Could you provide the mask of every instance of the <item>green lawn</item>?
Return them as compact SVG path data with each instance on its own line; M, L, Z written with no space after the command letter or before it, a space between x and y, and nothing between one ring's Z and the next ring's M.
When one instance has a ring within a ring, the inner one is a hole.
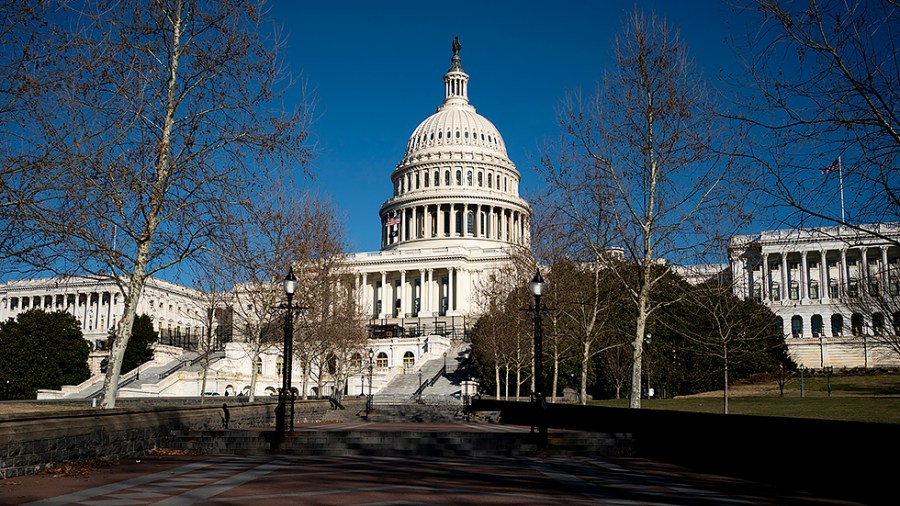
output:
M831 381L831 397L828 396L826 377L807 377L804 381L804 397L800 396L800 383L799 378L792 381L786 388L784 397L778 396L778 390L770 385L736 386L729 399L729 414L812 418L883 423L900 423L900 375L872 375L868 376L832 376ZM642 408L718 413L723 411L723 399L721 395L713 397L693 397L669 399L643 399ZM596 405L627 407L627 400L604 400L591 402Z

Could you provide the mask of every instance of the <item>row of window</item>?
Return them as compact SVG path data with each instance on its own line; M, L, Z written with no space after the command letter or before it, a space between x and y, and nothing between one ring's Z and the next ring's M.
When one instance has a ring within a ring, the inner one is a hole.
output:
M867 292L870 297L877 297L883 293L892 297L900 297L900 279L893 277L890 281L886 290L882 290L881 283L876 279L871 279L867 286ZM846 285L846 295L851 298L858 298L860 294L860 280L851 277ZM771 301L781 301L781 283L772 280L769 292ZM811 280L808 286L808 298L816 300L820 298L819 281ZM788 299L793 300L800 300L800 284L795 281L790 283L788 290ZM828 287L828 298L840 298L839 285L838 281L832 281ZM757 283L754 287L753 297L758 301L762 300L761 288Z
M407 173L405 177L398 178L395 182L395 196L420 188L437 187L441 185L440 171L436 169L432 172L428 170ZM481 170L475 172L470 169L466 171L466 186L474 186L500 190L506 192L508 187L508 177L495 174L491 171L485 172ZM463 186L463 173L462 169L457 169L453 180L456 186ZM447 169L444 173L444 186L451 186L451 170Z
M857 313L852 314L850 320L850 334L854 336L870 335L875 336L884 336L886 332L892 331L894 335L900 334L900 310L892 315L891 322L882 312L876 312L871 315L871 321L867 323L864 315ZM804 319L799 315L794 315L791 319L791 329L790 336L795 337L826 337L823 316L816 314L810 318L810 334L805 334ZM843 314L834 313L830 318L830 337L836 337L845 335L845 324ZM779 330L784 334L784 319L778 316L776 323Z
M436 140L439 142L446 140L448 141L453 139L462 140L473 139L478 140L480 135L480 140L499 148L503 144L499 137L489 134L473 132L465 131L456 130L456 131L447 130L445 135L443 131L438 131L436 136L435 132L425 133L411 139L410 144L410 148L416 148L422 145L426 142L433 142Z

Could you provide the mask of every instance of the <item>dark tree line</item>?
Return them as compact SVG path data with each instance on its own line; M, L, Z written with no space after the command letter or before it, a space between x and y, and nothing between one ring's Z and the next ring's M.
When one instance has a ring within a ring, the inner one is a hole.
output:
M775 374L784 367L792 369L783 336L776 326L776 316L768 309L752 300L741 300L733 295L728 285L714 280L695 286L660 265L656 274L661 280L653 302L661 308L647 323L644 339L643 396L653 389L655 396L671 397L713 390L727 390L727 384L759 374ZM558 397L566 387L575 390L583 402L589 396L595 398L620 398L630 393L633 353L631 348L636 311L618 278L625 273L638 277L637 267L629 267L623 262L616 266L579 265L568 261L560 261L551 265L546 274L547 292L544 299L550 309L544 316L544 384L550 386L547 398ZM523 286L507 294L503 303L493 304L472 332L475 363L480 374L484 392L493 392L502 397L527 383L520 378L530 378L533 360L533 337L532 314L518 309L528 305L528 295Z

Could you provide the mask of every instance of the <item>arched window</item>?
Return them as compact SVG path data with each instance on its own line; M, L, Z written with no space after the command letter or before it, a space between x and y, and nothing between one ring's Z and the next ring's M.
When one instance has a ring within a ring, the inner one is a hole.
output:
M439 186L440 182L439 171L434 171L434 186Z
M801 316L796 315L791 318L792 336L796 338L798 337L802 337L803 331L803 321Z
M413 352L409 351L404 353L403 360L403 364L404 372L411 371L415 364L415 358Z
M461 186L462 184L462 172L461 170L457 170L456 173L456 185Z
M256 374L258 375L262 375L263 371L263 364L262 360L259 356L256 360Z
M878 312L872 314L872 324L873 334L880 337L884 335L885 325L885 319L883 313Z
M858 313L853 313L851 316L851 332L853 336L859 336L863 335L864 320L862 315Z
M384 368L388 367L388 357L386 353L384 352L379 352L376 358L376 366L380 368Z
M420 177L418 171L415 175L415 188L418 189L420 188Z
M473 211L468 211L466 218L466 226L467 234L474 235L475 231L475 216Z
M817 314L812 316L811 321L811 327L812 337L823 337L823 320L821 316Z
M832 337L837 337L843 335L843 318L841 314L833 314L831 317L831 333Z
M468 169L466 179L468 187L473 185L473 174L471 170L469 170Z
M784 321L782 317L776 317L775 324L776 331L780 333L782 336L785 334L784 329Z
M424 174L424 185L426 188L429 187L430 183L430 177L429 172L426 171Z
M819 299L819 285L817 281L814 280L809 282L809 299Z
M492 188L492 181L493 177L491 173L488 173L487 178L487 186L489 189Z
M483 187L483 174L482 172L478 172L477 177L477 183L479 187Z
M455 217L455 234L460 235L462 234L463 220L462 213L454 213Z
M445 185L448 186L451 184L451 180L450 171L448 170L446 171L445 172Z
M276 360L276 373L278 377L281 377L283 373L284 361L284 357L279 355Z

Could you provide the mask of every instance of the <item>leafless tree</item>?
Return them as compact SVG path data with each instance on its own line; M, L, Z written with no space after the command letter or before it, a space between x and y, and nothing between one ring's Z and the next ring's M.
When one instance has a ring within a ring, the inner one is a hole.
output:
M766 370L774 373L787 363L786 347L783 336L774 324L775 316L769 309L753 300L742 300L735 296L731 280L712 280L697 286L684 286L686 294L681 300L692 312L678 311L658 320L659 324L666 326L673 332L683 335L693 353L713 360L720 365L723 389L723 413L728 414L729 404L730 370L737 364L752 362L755 370Z
M629 15L614 43L615 64L602 78L594 95L570 94L558 114L563 134L557 145L546 148L540 169L550 188L546 199L553 212L553 227L561 241L565 241L572 260L625 267L613 269L636 309L630 406L640 408L643 339L648 319L660 308L653 295L666 270L655 268L662 263L692 263L701 260L732 215L723 208L724 204L739 202L726 194L729 186L724 184L730 172L727 138L715 110L715 97L692 64L675 30L662 19L636 11Z
M16 210L21 228L40 245L51 245L19 255L17 259L43 269L66 273L85 273L114 280L125 298L125 310L118 327L103 390L102 408L114 408L122 358L146 279L219 242L245 214L258 194L260 177L273 167L304 167L311 152L306 142L309 113L306 103L285 108L284 92L292 83L281 64L280 41L267 24L261 3L249 0L173 0L130 2L88 1L73 3L61 16L33 20L34 24L51 23L54 28L45 30L49 59L41 62L40 74L24 76L42 80L25 93L17 142L6 159L21 170L20 188L37 188Z
M750 82L738 81L745 109L741 114L748 142L743 151L763 168L760 188L773 204L787 211L790 225L834 223L866 231L898 246L897 238L870 229L865 224L900 220L900 172L897 158L900 153L900 131L898 127L898 105L900 101L900 67L895 32L900 26L900 10L895 0L755 0L747 9L763 14L760 29L752 34L744 51ZM746 89L755 89L756 93L747 94Z
M862 338L857 340L857 346L864 348L864 353L881 353L900 359L900 281L892 277L886 285L882 272L871 272L861 280L860 284L843 299L842 303L850 317L848 321L843 322L841 326L845 328L849 326L850 334Z

